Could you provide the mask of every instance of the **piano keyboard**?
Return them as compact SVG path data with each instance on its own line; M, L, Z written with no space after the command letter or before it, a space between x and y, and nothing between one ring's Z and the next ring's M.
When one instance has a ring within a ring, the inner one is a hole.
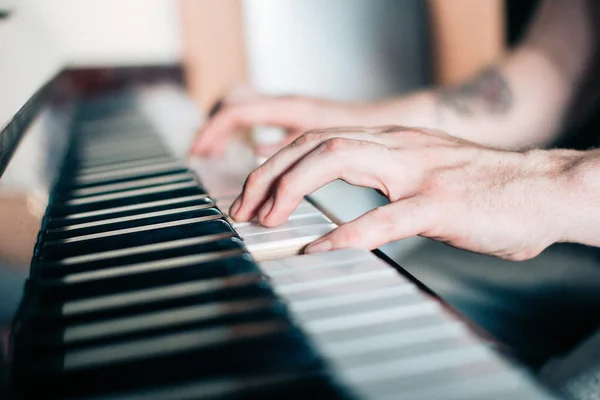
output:
M194 171L172 156L149 125L125 102L112 103L109 99L84 102L74 124L71 146L45 215L34 254L26 292L13 327L11 344L13 393L16 398L75 398L124 400L309 398L380 399L545 399L552 397L532 382L526 373L500 356L436 300L420 291L412 282L371 252L355 249L310 255L298 255L305 245L335 228L335 224L310 202L305 200L286 223L274 228L229 221L225 213L249 170L223 161L198 160L193 163Z

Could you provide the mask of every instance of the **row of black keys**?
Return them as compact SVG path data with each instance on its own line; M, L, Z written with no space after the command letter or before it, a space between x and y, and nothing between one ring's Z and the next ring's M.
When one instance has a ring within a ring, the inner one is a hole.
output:
M14 380L17 394L26 397L43 387L45 398L95 395L162 387L198 386L201 394L222 397L260 398L293 394L297 397L330 397L340 393L324 372L323 363L290 319L285 305L278 298L232 228L189 171L174 160L157 137L149 133L144 124L128 117L105 125L119 128L98 136L98 127L75 136L43 222L32 264L31 275L13 334ZM230 382L215 391L214 382Z

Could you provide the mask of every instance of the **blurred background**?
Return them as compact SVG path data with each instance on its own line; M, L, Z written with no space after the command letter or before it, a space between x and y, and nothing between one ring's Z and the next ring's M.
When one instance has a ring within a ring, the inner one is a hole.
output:
M533 0L107 0L0 0L0 126L4 126L38 89L64 68L88 69L92 67L183 66L184 88L153 87L142 95L143 106L177 151L184 154L195 130L201 125L207 109L232 85L245 82L268 94L300 94L346 100L375 100L402 94L427 86L459 82L486 65L498 59L519 40L537 2ZM597 323L587 316L594 310L574 306L573 299L593 296L598 274L589 273L588 288L574 284L561 268L547 268L543 261L529 265L504 262L455 250L420 238L413 238L385 246L383 251L452 305L510 347L521 360L534 367L568 350ZM55 115L43 114L33 123L0 181L0 323L7 324L19 298L52 175L49 166L58 153L45 151L61 141L59 132L51 137L41 131L60 131L62 121ZM359 189L336 182L319 191L314 197L340 220L347 221L384 202L373 190ZM587 250L576 248L549 254L563 266ZM584 275L597 267L581 260L573 265ZM168 116L152 111L170 106ZM560 328L566 323L573 327L567 332Z

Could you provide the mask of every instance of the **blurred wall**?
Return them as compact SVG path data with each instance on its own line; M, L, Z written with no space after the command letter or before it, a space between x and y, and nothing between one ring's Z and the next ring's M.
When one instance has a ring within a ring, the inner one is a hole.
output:
M356 100L375 99L417 88L428 82L427 43L426 33L428 28L425 22L425 1L415 0L244 0L246 48L250 80L261 90L277 93L297 93Z
M0 130L35 92L58 72L63 64L63 60L56 43L46 35L44 30L40 27L38 21L26 10L20 9L5 20L0 20Z
M46 27L47 31L59 45L68 63L72 65L125 65L151 63L170 63L178 61L181 48L177 4L174 0L24 0L22 7L30 9Z
M123 65L173 63L179 60L181 49L179 18L176 0L19 0L9 2L12 12L9 18L0 21L0 125L1 128L36 91L65 65Z

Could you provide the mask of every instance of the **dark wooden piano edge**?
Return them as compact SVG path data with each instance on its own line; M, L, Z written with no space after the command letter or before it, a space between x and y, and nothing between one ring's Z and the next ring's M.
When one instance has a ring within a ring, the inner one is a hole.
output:
M48 106L58 106L72 101L84 95L90 95L108 93L125 88L132 88L150 84L167 82L183 86L184 78L182 67L177 64L156 66L152 65L142 66L94 68L66 68L60 71L33 94L30 98L0 130L0 179L4 172L14 152L30 124L41 109Z

